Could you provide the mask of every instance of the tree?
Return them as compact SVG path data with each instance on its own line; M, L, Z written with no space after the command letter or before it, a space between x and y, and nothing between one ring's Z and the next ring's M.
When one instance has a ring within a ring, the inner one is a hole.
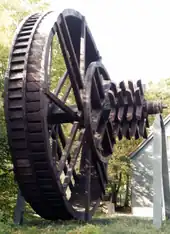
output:
M118 194L120 194L123 189L124 198L126 192L126 198L130 197L128 195L128 191L127 192L126 190L126 186L129 191L129 178L131 175L131 164L129 156L138 146L142 140L141 138L137 140L136 141L133 137L131 140L126 140L128 139L124 138L120 141L117 140L117 142L114 147L114 150L113 155L110 161L109 160L108 170L109 178L109 182L107 191L109 192L111 197L111 201L117 206L117 202ZM125 203L128 204L127 198L126 200L125 198Z

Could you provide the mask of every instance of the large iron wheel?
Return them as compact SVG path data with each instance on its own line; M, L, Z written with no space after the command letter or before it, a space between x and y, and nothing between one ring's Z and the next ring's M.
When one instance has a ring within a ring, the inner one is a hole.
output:
M106 173L107 167L107 161L108 151L103 156L99 149L93 146L94 140L91 130L94 130L92 126L87 127L87 107L86 103L87 83L92 82L94 87L93 76L85 75L89 65L93 70L93 65L99 74L102 67L102 72L106 74L102 65L98 61L98 66L90 63L101 60L84 17L74 10L66 10L56 19L55 13L49 12L43 15L39 14L35 14L30 16L22 22L16 34L11 51L8 70L5 81L5 111L9 143L11 151L15 175L21 191L26 200L39 215L47 219L55 220L58 219L70 219L74 218L82 220L91 218L99 203L100 199L104 193L105 186L107 179ZM52 61L52 43L53 39L57 34L60 45L65 61L66 67L66 71L62 78L57 83L53 92L50 89L50 69ZM104 91L99 87L101 98L103 101L105 97ZM65 124L69 124L70 129L70 133L66 133L65 128ZM94 105L94 95L91 96L93 109L98 109ZM74 101L70 106L69 97L74 97ZM106 128L107 123L101 121L102 125ZM102 130L98 123L98 129ZM109 80L108 76L103 78Z

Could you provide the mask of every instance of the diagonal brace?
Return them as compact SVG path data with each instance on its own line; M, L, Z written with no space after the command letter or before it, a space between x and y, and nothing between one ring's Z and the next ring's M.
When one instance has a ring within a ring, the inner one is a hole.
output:
M78 112L74 112L70 107L66 105L56 96L51 92L47 89L49 88L44 88L44 92L49 99L60 108L64 111L71 117L76 121L76 120L78 121L80 120L80 116L76 113Z

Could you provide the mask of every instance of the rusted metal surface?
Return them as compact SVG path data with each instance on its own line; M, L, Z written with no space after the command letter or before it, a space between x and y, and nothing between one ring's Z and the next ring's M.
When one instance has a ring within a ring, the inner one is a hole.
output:
M85 19L81 14L73 10L68 9L63 11L56 20L55 12L49 12L44 15L34 14L23 21L17 31L12 47L5 82L5 112L9 141L16 179L23 195L26 200L39 215L47 219L55 220L60 219L69 219L90 220L104 194L107 181L107 166L117 140L121 140L123 136L129 139L142 137L147 138L146 128L148 124L148 115L162 112L164 106L160 103L146 102L141 82L140 80L135 84L129 81L127 85L122 81L117 87L111 80L104 66ZM57 81L55 89L51 91L49 86L51 78L49 70L53 61L52 50L52 40L57 35L66 66L66 70L62 78ZM69 102L74 98L74 103ZM69 124L66 129L65 124Z

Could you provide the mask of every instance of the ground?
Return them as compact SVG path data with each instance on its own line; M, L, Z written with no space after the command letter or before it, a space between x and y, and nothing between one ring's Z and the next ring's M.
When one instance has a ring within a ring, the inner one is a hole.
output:
M88 224L83 223L75 221L65 222L60 222L62 221L56 223L42 220L30 221L19 227L9 223L7 224L0 223L0 234L57 234L104 234L102 233L109 234L129 234L127 233L134 234L151 234L160 233L164 234L164 233L168 234L170 229L170 222L165 222L160 230L156 230L152 224L152 220L147 220L139 219L131 217L122 217L124 216L118 217L117 216L113 218L99 217L101 218L95 218Z

